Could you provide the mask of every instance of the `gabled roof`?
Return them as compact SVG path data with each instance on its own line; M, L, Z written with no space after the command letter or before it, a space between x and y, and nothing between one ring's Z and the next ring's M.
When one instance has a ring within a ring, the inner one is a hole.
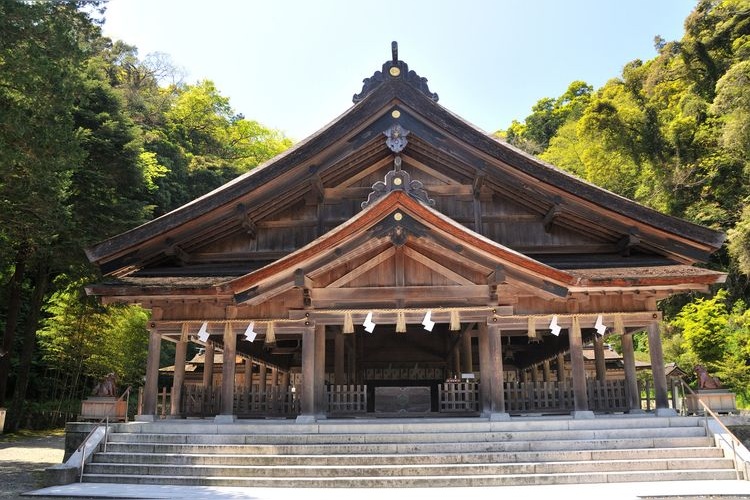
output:
M436 103L438 97L427 89L426 80L410 70L402 60L385 62L382 70L366 80L362 92L355 96L355 105L320 131L264 164L211 192L163 216L87 249L89 259L100 266L105 274L124 275L153 261L184 239L200 239L201 235L218 233L221 228L242 225L242 213L259 206L271 206L302 196L316 188L316 181L332 165L350 158L354 162L386 160L391 153L382 142L382 132L395 121L408 128L415 139L415 156L430 154L461 165L511 193L523 194L537 209L584 231L593 226L616 232L672 259L687 264L703 261L724 242L722 233L658 212L581 180L479 130ZM418 147L430 148L428 153L417 151Z

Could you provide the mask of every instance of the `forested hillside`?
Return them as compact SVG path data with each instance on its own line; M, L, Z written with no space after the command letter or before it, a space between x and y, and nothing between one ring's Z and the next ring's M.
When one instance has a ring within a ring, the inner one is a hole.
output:
M8 407L7 431L21 426L50 424L67 410L77 412L80 400L100 377L114 369L122 386L141 383L145 365L147 312L136 307L102 306L86 296L82 286L98 278L82 248L167 212L203 194L283 151L292 143L281 134L237 113L211 81L187 82L165 54L139 55L136 48L101 36L105 1L20 2L0 0L0 285L0 407ZM500 134L511 143L596 184L670 214L726 231L729 243L710 265L730 273L725 289L709 297L692 296L662 304L666 314L666 356L688 370L700 360L747 401L750 396L750 285L750 107L750 0L701 1L685 22L685 34L680 41L655 40L655 56L652 60L625 62L623 72L598 90L580 81L573 82L560 97L541 99L523 122L514 122Z
M283 151L292 143L282 135L238 114L210 80L187 84L167 56L156 54L140 59L135 47L103 38L100 31L104 2L88 1L52 2L0 1L0 284L0 326L3 336L0 357L0 407L8 407L6 430L27 424L32 414L37 425L44 423L39 415L78 408L78 401L102 375L115 370L122 385L141 382L145 365L147 313L137 307L103 307L85 296L83 285L97 277L83 253L84 247L163 214L205 193Z
M747 281L750 270L750 0L701 0L686 20L684 36L678 41L667 41L658 36L654 38L655 57L647 61L635 60L625 64L622 73L597 90L581 81L572 82L559 97L539 99L524 122L516 121L498 134L510 143L602 187L660 210L728 233L728 247L717 255L710 266L730 273L725 288L712 297L687 296L661 305L669 321L665 326L665 356L687 370L700 361L739 394L746 405L750 394L750 288Z

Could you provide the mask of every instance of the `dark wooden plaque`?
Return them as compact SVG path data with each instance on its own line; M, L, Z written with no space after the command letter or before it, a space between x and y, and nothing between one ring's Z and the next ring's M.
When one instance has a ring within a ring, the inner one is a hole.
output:
M431 410L431 392L429 387L375 387L375 394L374 409L376 413L429 413Z

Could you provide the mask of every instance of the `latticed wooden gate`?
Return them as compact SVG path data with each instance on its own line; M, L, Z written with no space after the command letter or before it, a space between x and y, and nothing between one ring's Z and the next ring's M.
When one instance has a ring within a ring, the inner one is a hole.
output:
M340 414L363 413L367 412L367 385L331 385L327 387L327 392L328 414Z
M629 408L625 380L606 380L602 381L596 380L587 380L587 389L589 408L593 411L627 411Z
M457 383L447 383L439 385L439 392L440 398L439 411L447 413L452 412L479 412L479 384L474 382L459 382Z

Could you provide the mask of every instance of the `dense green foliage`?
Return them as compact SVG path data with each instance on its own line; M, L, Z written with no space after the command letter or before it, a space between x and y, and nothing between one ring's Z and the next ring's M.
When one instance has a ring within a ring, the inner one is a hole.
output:
M139 60L136 48L101 37L100 28L104 2L91 0L48 2L0 2L0 263L0 327L4 333L0 354L0 406L9 406L7 429L14 429L35 406L35 400L56 401L60 409L85 394L100 377L114 370L122 384L140 383L144 372L147 312L137 307L102 306L86 296L82 287L96 277L81 249L169 211L243 173L287 148L291 142L280 134L236 113L210 80L185 85L166 56L155 54Z
M685 22L685 32L682 40L668 42L657 36L655 40L656 57L645 62L638 60L625 64L622 74L595 91L576 80L560 98L539 100L523 123L517 122L498 134L511 143L593 183L667 213L728 232L728 252L719 252L710 266L730 273L724 290L712 298L694 297L691 303L674 299L663 304L666 314L675 314L667 326L667 361L675 361L689 371L695 363L703 363L746 399L750 390L750 339L746 304L750 295L747 276L750 271L750 88L750 0L701 0Z

